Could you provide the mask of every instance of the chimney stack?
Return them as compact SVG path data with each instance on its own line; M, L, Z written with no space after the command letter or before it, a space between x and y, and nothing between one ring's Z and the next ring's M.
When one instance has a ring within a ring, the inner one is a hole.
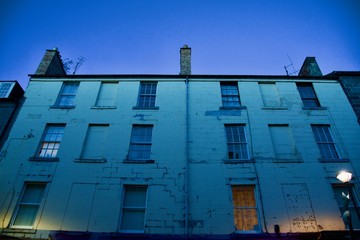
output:
M45 54L42 59L35 73L37 75L66 75L66 72L63 65L60 54L57 48L55 48L50 50L46 50Z
M319 76L323 76L323 75L319 67L315 58L316 57L306 57L306 58L299 72L298 76L314 76L318 77Z
M189 46L185 44L180 50L180 75L191 75L191 48L187 47Z

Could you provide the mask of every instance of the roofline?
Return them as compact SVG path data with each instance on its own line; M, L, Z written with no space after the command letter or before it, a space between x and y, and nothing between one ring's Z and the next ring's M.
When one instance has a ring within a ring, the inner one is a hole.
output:
M334 71L330 73L325 76L331 76L329 77L336 76L356 76L360 75L360 71Z
M98 78L170 78L183 79L187 78L198 79L215 79L213 78L220 79L265 79L318 79L330 80L329 79L333 80L337 78L331 75L319 76L298 76L276 75L206 75L198 74L192 75L164 74L81 74L58 76L60 75L43 75L29 74L28 76L32 78L49 79L56 79L63 78L74 79L91 78L89 79Z

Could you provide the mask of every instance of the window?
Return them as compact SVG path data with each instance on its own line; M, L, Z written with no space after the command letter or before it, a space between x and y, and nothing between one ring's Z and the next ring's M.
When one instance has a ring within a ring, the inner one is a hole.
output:
M144 232L145 216L146 204L147 186L133 186L129 185L125 187L123 199L122 209L121 230L125 232Z
M227 141L228 149L228 158L231 159L249 159L248 148L246 140L245 131L245 125L225 125Z
M152 125L134 125L132 129L130 144L129 155L129 159L132 160L150 160L151 148L152 131L153 127Z
M322 157L324 159L332 160L333 159L339 159L339 156L336 149L335 143L331 134L330 130L330 126L326 125L312 125L312 129Z
M86 138L83 147L81 155L81 159L104 159L105 149L108 144L107 141L107 137L109 125L97 125L91 124L88 128Z
M257 213L255 196L254 191L254 186L242 185L244 186L232 186L232 194L234 213L234 221L237 231L259 231L258 218Z
M18 204L11 222L11 227L26 228L32 228L36 218L40 205L43 195L46 184L44 183L26 183L24 189L22 193L21 199Z
M263 103L265 107L280 107L280 100L277 88L275 83L259 83L259 86L262 97Z
M79 83L76 83L73 82L69 83L64 83L62 87L61 91L58 97L57 104L57 106L66 107L71 107L75 106L75 97L78 89Z
M240 107L240 100L237 82L222 82L220 83L222 99L223 107L229 107L227 108L236 107Z
M305 108L316 108L320 107L320 104L316 95L315 91L314 91L312 83L298 83L296 84L302 100Z
M350 200L348 205L348 209L350 212L353 228L358 229L360 229L360 224L359 213L356 209L359 205L358 200L357 202L356 194L354 194L354 191L351 185L346 186L342 185L332 185L335 198L337 201L341 215L341 217L345 210L344 207L344 201L342 195L343 192L346 195L350 194L349 195Z
M14 85L14 83L4 82L0 82L0 98L7 98L9 95Z
M150 108L155 107L156 92L157 84L156 82L141 82L140 84L140 88L139 93L137 107L146 108Z
M41 144L40 149L37 155L38 157L43 158L55 158L57 155L62 138L64 133L65 125L47 125Z
M269 125L269 129L273 146L275 154L276 159L293 159L296 157L295 154L295 147L291 134L290 129L288 125Z
M96 103L96 106L114 106L115 101L115 97L117 92L118 83L101 83L100 89L98 95Z

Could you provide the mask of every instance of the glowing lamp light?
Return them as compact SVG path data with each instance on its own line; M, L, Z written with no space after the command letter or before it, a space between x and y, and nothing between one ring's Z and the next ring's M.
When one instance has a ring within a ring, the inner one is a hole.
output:
M335 177L343 183L347 183L351 181L352 177L352 173L346 171L342 171Z

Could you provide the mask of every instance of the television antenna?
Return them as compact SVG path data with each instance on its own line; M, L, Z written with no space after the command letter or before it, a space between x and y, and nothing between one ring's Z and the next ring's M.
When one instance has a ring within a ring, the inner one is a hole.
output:
M296 74L300 71L299 70L295 70L294 64L293 63L291 59L287 53L287 56L290 62L290 64L285 66L284 67L287 76L291 76Z

